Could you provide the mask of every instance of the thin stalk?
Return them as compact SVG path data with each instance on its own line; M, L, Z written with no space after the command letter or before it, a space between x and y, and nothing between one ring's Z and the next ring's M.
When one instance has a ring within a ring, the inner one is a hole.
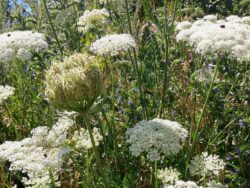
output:
M158 188L158 167L156 159L154 163L155 179L155 188Z
M211 142L209 141L207 145L205 150L207 150L210 145L215 142L217 138L218 138L222 135L226 133L226 129L238 119L236 118L234 119L226 125L223 129L223 130L220 131ZM231 127L232 128L235 126Z
M101 158L96 146L92 130L88 119L86 120L85 118L85 124L86 126L90 137L91 143L93 147L93 149L97 158L97 161L100 166L101 162ZM106 177L103 178L105 186L106 187L108 187L107 180L106 182ZM98 167L100 167L100 171L103 176L104 174L103 170L101 166Z
M137 77L137 79L139 87L140 96L143 101L143 102L140 99L141 103L141 107L142 105L144 119L147 119L148 121L148 115L147 108L143 103L144 101L145 103L145 97L143 93L142 86L141 77L138 66L137 58L135 48L132 49L132 50L134 58L134 61L132 61L134 64L135 70ZM128 2L129 1L125 0L126 12L128 23L129 31L132 36L133 33L132 32L131 21L128 9Z
M97 158L99 161L100 163L100 159L101 159L98 151L97 150L93 134L91 127L89 122L86 122L86 120L85 120L85 124L87 128L90 138L91 142L92 145Z
M118 169L118 165L117 167L119 160L117 159L118 153L118 148L117 150L118 146L117 137L115 126L115 121L114 123L115 117L115 107L114 103L116 103L112 100L114 100L115 86L115 80L114 75L115 77L115 72L113 63L111 63L111 78L112 90L111 94L112 106L112 121L111 119L112 123L111 129L112 131L112 135L114 143L115 160L115 165L117 171Z
M185 178L187 175L187 173L189 161L190 155L192 152L194 145L195 141L196 142L198 131L200 127L201 122L205 113L206 108L210 94L212 90L215 80L215 78L216 78L219 66L219 61L216 66L215 72L214 73L213 78L211 82L208 90L206 96L205 102L203 106L202 111L197 124L196 127L193 137L193 140L191 144L191 148L190 148L188 153L187 156L186 163Z
M43 2L46 12L47 16L49 20L49 23L51 27L53 33L56 40L56 42L60 51L62 56L63 56L63 50L58 39L56 32L51 19L50 14L47 7L46 0L43 0Z
M206 186L206 175L204 175L204 179L203 184L205 188Z
M217 64L216 67L213 77L212 82L211 81L209 89L206 95L205 103L204 103L200 117L197 124L195 132L193 136L193 144L196 140L198 131L199 130L202 119L205 113L206 108L210 94L212 90L215 80L215 79L217 75L219 64Z
M167 17L167 0L166 0L164 4L164 11L165 27L164 32L165 50L165 58L164 75L163 90L161 99L161 103L159 112L160 112L159 116L161 119L163 112L164 104L166 92L167 87L168 75L168 70L169 52L169 48L170 42L169 37L170 39L169 32L169 27ZM174 8L174 12L172 22L171 21L170 30L173 26L176 15L177 7L177 0L175 0Z

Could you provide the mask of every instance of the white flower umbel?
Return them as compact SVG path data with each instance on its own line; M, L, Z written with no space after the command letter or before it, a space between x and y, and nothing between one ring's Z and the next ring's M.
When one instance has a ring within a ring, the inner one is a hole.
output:
M165 186L172 185L179 180L180 173L175 169L171 168L166 168L164 169L158 170L158 174L157 174L159 179L161 180L164 185Z
M179 180L180 181L178 181L173 185L168 185L163 187L166 188L202 188L202 185L201 187L196 184L195 182L191 181L187 181L187 182Z
M183 128L179 123L168 120L158 119L157 118L149 121L142 121L138 123L135 127L128 129L126 133L127 138L126 142L131 146L129 148L133 156L137 157L141 154L146 153L147 157L150 161L154 161L159 160L165 156L175 155L179 152L182 147L180 142L185 140L188 134L187 130Z
M202 155L195 156L191 162L190 166L189 167L191 175L196 176L209 176L214 175L218 176L220 172L220 171L224 170L224 168L225 164L223 160L218 157L220 156L214 155L208 155L208 153L207 152L203 152Z
M190 27L186 21L182 22L177 25L177 29L179 32L176 37L177 41L186 41L190 45L194 47L197 53L204 55L225 55L229 58L237 59L239 61L250 61L250 21L249 17L245 17L241 18L233 15L228 17L224 20L217 20L216 16L212 15L208 15L202 19L194 22ZM186 25L189 27L184 27Z
M4 100L5 100L9 97L13 95L14 95L15 88L12 87L7 85L5 86L0 85L0 105L3 101Z
M123 51L127 51L128 49L136 46L135 40L133 38L130 34L114 34L110 35L107 35L96 41L90 46L90 50L95 53L99 55L108 55L115 56L119 54L119 52Z
M92 148L92 145L91 140L89 134L87 130L83 128L81 128L80 131L75 131L75 132L72 138L72 141L74 141L76 145L77 150L78 149L82 148L83 149L88 149ZM101 136L100 132L98 128L94 127L92 133L94 138L95 144L97 147L99 144L103 139L102 134Z
M74 123L74 121L67 117L61 117L55 125L50 129L44 126L38 127L31 131L32 137L24 139L20 141L7 141L0 146L0 159L4 160L8 160L10 163L10 170L15 171L20 171L27 174L28 178L23 178L22 180L26 187L39 188L47 188L51 187L52 180L51 177L52 175L58 188L59 184L58 177L63 161L63 155L69 152L69 148L65 146L67 131Z
M48 48L48 45L43 34L37 32L29 31L14 31L12 32L4 33L0 35L0 62L7 62L13 59L14 58L18 58L24 60L30 60L31 58L31 51L34 51L39 52Z
M102 9L95 9L91 11L87 10L84 12L83 16L80 17L77 24L78 26L78 31L81 32L85 33L89 31L90 29L94 28L98 25L101 25L106 23L107 19L108 15L109 17L109 12L104 8Z
M225 188L228 186L223 185L219 182L217 182L214 180L207 183L207 188Z

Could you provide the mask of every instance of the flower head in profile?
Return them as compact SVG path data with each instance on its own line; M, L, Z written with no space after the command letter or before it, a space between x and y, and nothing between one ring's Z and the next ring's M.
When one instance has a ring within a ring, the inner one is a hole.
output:
M65 59L65 61L61 63L53 63L46 75L46 86L45 93L53 105L59 108L69 110L77 111L81 111L85 109L90 107L98 96L102 88L102 78L101 74L97 65L98 59L94 56L84 53L83 54L77 53Z
M118 55L121 51L126 51L130 48L132 48L136 46L135 40L133 38L130 34L114 34L110 35L107 35L96 41L90 46L90 50L94 53L100 55L109 55L114 56Z
M99 26L106 23L107 19L108 15L109 17L109 12L104 8L102 9L95 9L91 11L87 10L84 12L83 16L80 17L77 24L78 26L78 31L85 33L89 31L90 29L94 28L99 25Z
M177 154L182 148L181 142L185 141L188 133L186 129L182 128L180 124L176 122L168 120L158 119L157 118L149 121L143 121L139 122L136 126L127 130L126 134L127 138L126 142L130 145L129 148L133 156L137 157L142 154L145 153L148 160L153 161L159 160L165 156L169 156Z

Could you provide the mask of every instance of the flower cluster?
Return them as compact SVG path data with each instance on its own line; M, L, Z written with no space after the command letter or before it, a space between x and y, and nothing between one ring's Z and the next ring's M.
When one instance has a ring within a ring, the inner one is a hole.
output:
M69 152L69 148L65 146L67 135L67 131L74 123L74 121L68 117L61 117L55 125L49 130L48 127L43 126L33 129L31 133L33 135L29 138L26 138L20 141L7 141L0 146L0 159L4 160L8 160L11 164L10 165L10 170L15 171L20 171L27 174L28 178L23 178L22 180L27 187L39 188L42 187L50 187L51 183L52 183L51 176L54 178L56 186L59 186L58 176L60 171L62 170L63 155Z
M161 180L164 185L165 186L172 185L179 180L180 173L175 169L171 168L164 168L166 169L159 170L158 173L158 178Z
M15 31L13 32L5 33L0 35L0 62L6 62L10 61L14 58L18 58L24 60L30 60L31 58L31 51L35 51L38 52L48 48L48 45L43 34L37 32L29 31Z
M203 152L202 155L196 156L194 158L191 162L190 166L189 167L191 175L196 176L194 175L202 176L219 175L220 171L222 171L224 168L225 164L223 160L218 158L220 157L216 155L208 155L208 153L207 152Z
M102 9L95 9L91 11L87 10L84 12L83 16L80 17L77 24L78 26L78 31L85 33L91 29L96 27L97 25L101 25L106 23L107 17L109 16L109 12L104 8Z
M215 73L214 69L210 67L206 64L205 64L202 66L203 67L195 71L192 75L194 78L194 79L198 81L198 82L209 83L213 80L214 74Z
M72 136L72 141L75 142L77 150L78 149L88 149L92 148L92 145L91 140L89 134L87 130L83 128L81 128L80 131L75 131L73 137ZM93 129L93 135L95 143L96 146L100 145L99 144L103 139L102 135L100 133L99 129L95 127Z
M186 129L182 128L182 127L179 123L167 120L159 119L158 118L148 121L142 121L138 123L135 127L128 129L126 133L127 137L126 141L130 146L130 150L132 153L132 155L136 157L145 152L147 154L147 158L151 161L160 160L164 155L167 156L177 154L182 147L179 141L184 141L186 138L188 133Z
M98 59L94 56L92 56L86 53L81 54L79 53L71 56L67 58L64 62L60 63L53 63L46 75L46 85L45 94L53 104L59 108L78 111L78 110L91 105L98 96L102 87L102 78L101 74L97 65Z
M237 16L230 16L223 20L217 20L217 17L213 15L208 15L202 19L191 23L186 21L182 22L177 25L177 29L179 32L176 37L177 41L186 41L191 45L195 47L197 53L199 53L203 55L208 54L215 54L219 55L224 54L228 54L230 58L235 58L240 61L250 61L250 26L249 17L245 17L241 18Z
M166 188L203 188L199 186L194 182L192 181L185 181L187 182L180 180L179 180L173 185L168 185L163 187Z
M12 87L7 85L3 86L0 85L0 105L4 99L5 100L9 97L13 95L14 95L15 88Z
M128 49L136 46L135 40L133 38L130 34L114 34L110 35L107 35L96 41L90 46L90 50L95 53L99 55L108 55L115 56L119 54L119 52L123 51L127 51Z

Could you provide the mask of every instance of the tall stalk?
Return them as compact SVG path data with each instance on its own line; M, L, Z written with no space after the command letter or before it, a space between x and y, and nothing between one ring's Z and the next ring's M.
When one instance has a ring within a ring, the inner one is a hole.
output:
M46 12L49 22L51 28L57 44L61 54L63 57L63 50L58 39L56 32L51 19L50 14L47 7L46 0L43 0L43 2Z
M155 179L155 188L158 188L158 169L157 160L155 160L154 165Z
M189 163L190 154L192 153L194 146L195 143L197 138L198 131L200 128L201 123L206 110L206 108L208 101L209 98L215 81L215 77L216 78L219 66L219 61L216 66L215 72L214 73L213 78L211 82L208 90L206 96L205 102L203 106L201 114L198 121L196 125L196 128L192 138L193 138L192 140L191 147L188 152L186 162L185 178L187 175L187 171Z
M140 100L143 111L144 120L145 119L147 119L147 121L149 117L148 116L147 108L144 104L145 100L145 97L142 89L142 85L141 76L138 66L137 58L135 48L132 49L132 50L134 58L134 61L131 59L134 64L135 70L137 77L137 79L139 87L140 97L143 100ZM129 16L128 6L128 2L129 1L125 0L126 12L128 23L129 31L131 35L133 35L132 31L130 15Z
M109 187L107 182L106 179L104 172L101 166L101 158L96 146L92 130L90 124L90 123L88 118L84 118L86 127L87 127L88 132L90 137L91 143L93 147L94 152L97 158L97 162L99 166L100 173L102 174L104 182L106 188ZM84 114L82 115L89 116L85 114Z
M169 28L167 17L167 0L166 0L164 4L164 13L165 27L164 32L165 50L165 58L164 73L163 90L161 98L161 103L159 113L159 117L161 118L163 113L165 97L167 88L168 76L168 70L169 54L170 36L170 31L171 28L172 29L176 15L177 5L177 0L175 0L174 6L174 10L173 17L170 27L170 29Z

